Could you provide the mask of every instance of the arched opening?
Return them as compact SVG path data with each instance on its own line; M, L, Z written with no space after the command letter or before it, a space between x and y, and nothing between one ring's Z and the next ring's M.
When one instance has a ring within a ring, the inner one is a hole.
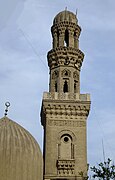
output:
M69 46L69 33L67 29L65 31L64 44L64 46L67 47Z
M57 82L55 82L55 92L57 92Z
M68 92L68 84L67 80L65 80L63 88L63 92L65 93Z
M78 81L74 80L74 93L77 93L77 82Z
M57 31L57 47L59 47L59 31Z

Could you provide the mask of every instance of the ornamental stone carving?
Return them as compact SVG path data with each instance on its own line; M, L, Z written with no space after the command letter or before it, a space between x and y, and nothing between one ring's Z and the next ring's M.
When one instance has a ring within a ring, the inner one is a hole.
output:
M73 74L73 78L76 80L79 80L79 74L76 70Z
M54 71L52 74L52 79L56 79L59 75L59 72L58 71Z
M70 175L74 175L75 161L76 160L57 160L57 163L58 175L63 176L63 175L66 176Z
M84 121L80 121L66 120L48 120L48 125L51 126L58 126L71 127L85 127L86 126L86 122Z
M64 69L61 74L62 77L70 77L71 75L71 71L67 69Z

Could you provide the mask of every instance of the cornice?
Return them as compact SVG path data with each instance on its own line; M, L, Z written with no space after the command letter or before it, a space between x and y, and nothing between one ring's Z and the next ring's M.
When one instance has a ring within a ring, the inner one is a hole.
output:
M50 115L56 115L56 116L58 115L63 116L61 115L68 116L88 116L90 108L90 103L83 103L85 104L80 103L76 103L72 104L73 103L66 104L68 103L63 104L59 104L53 103L43 102L43 109L42 107L43 112L47 115L49 114Z
M50 50L47 55L49 57L53 52L56 56L57 55L61 53L64 55L74 55L77 56L75 55L79 56L78 55L83 58L84 58L84 53L79 49L71 47L57 47L57 48Z
M77 25L74 23L66 21L63 22L57 23L51 27L51 32L55 31L55 29L69 28L75 29L76 31L76 28L79 32L79 35L81 31L81 27L78 25Z

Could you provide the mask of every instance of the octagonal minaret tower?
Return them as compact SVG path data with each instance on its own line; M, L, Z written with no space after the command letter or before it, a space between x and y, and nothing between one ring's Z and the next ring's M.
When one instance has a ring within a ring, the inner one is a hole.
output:
M48 60L48 64L50 72L50 76L49 91L44 93L43 98L41 114L41 122L44 128L44 176L44 180L57 179L81 179L87 177L87 154L86 131L86 121L89 113L90 107L90 94L80 94L80 71L82 64L84 56L83 52L79 48L79 38L81 29L78 23L77 17L71 12L66 10L61 12L54 18L53 25L51 29L53 41L52 50L49 51L47 56Z
M84 55L79 49L79 37L81 30L80 26L78 25L78 21L76 17L73 13L70 12L65 10L57 15L54 19L52 28L51 29L53 40L53 48L52 50L48 52L48 63L50 70L50 92L69 93L80 93L80 77L79 79L80 69L83 61ZM73 76L70 75L73 74Z

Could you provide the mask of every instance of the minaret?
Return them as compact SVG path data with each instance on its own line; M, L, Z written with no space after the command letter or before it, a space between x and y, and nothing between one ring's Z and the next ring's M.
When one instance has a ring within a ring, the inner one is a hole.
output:
M45 92L43 96L41 115L41 122L44 128L44 147L43 151L44 163L44 180L57 179L77 179L79 180L87 178L87 153L86 130L87 118L89 113L90 107L90 94L80 94L80 71L82 64L84 56L83 52L79 48L79 38L81 29L78 23L77 17L71 12L65 10L56 15L53 22L51 29L53 41L52 49L49 51L47 56L50 73L50 77L49 92Z

